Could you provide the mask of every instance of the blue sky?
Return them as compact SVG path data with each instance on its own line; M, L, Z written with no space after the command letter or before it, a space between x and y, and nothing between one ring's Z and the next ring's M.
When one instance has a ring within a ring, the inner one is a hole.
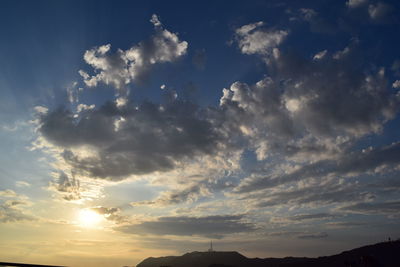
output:
M217 1L189 3L185 1L3 1L0 13L0 142L3 151L0 155L0 231L5 237L0 243L3 260L82 266L98 266L132 265L146 257L206 249L211 238L217 250L237 250L254 257L305 256L327 255L357 246L399 236L400 187L399 178L400 149L399 106L400 99L399 4L395 1L362 0L328 1Z

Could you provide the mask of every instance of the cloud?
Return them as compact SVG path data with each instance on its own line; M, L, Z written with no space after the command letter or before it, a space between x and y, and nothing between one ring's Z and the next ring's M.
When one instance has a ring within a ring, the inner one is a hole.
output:
M46 140L64 150L62 157L78 174L111 180L121 180L133 175L172 171L185 162L204 156L214 156L233 149L239 151L245 147L254 150L259 161L279 154L298 161L334 158L354 140L371 133L380 133L385 122L395 117L398 109L399 96L389 92L383 72L368 74L352 66L351 54L356 43L351 45L347 57L329 58L322 60L305 59L295 55L285 53L267 63L269 76L253 85L237 81L223 91L219 107L201 108L189 102L179 100L174 90L168 90L166 94L170 96L164 105L146 102L136 105L124 98L123 103L107 103L97 108L87 105L78 114L62 108L41 115L39 131ZM269 53L285 39L287 32L265 29L263 22L241 26L235 33L240 48L247 54L256 53L262 57ZM108 58L96 57L89 53L88 57L94 66L103 66ZM153 51L161 61L168 61L176 58L179 53L174 55ZM106 55L110 48L102 45L94 54ZM158 21L153 17L157 34L165 33ZM132 50L139 49L141 44Z
M35 106L34 109L35 112L39 114L46 114L48 112L48 108L43 106Z
M366 188L373 190L373 189L377 190L382 193L386 194L399 192L400 190L400 182L397 178L393 178L385 179L382 176L379 180L369 183L366 186ZM395 171L394 176L396 177L396 173Z
M260 137L261 141L267 141L264 134L267 130L269 133L269 140L272 140L276 135L277 139L292 136L293 132L293 126L289 114L282 107L280 97L280 93L270 77L260 81L251 87L245 83L237 82L233 83L229 89L223 89L223 95L220 100L220 104L226 116L224 125L227 132L238 133L243 135L255 141L259 138L258 135L262 135L265 137ZM262 151L257 150L258 158L263 158ZM261 147L260 143L253 146Z
M298 235L297 238L302 239L318 239L327 238L328 236L329 235L325 232L318 232L320 233L304 234Z
M320 239L328 237L328 234L324 232L314 232L294 231L281 231L279 232L271 232L267 233L267 236L276 237L288 237L300 239Z
M377 194L365 188L358 181L342 179L364 174L375 175L398 170L400 146L397 142L389 146L355 150L354 145L363 137L381 133L386 122L397 116L400 94L393 93L382 70L359 69L366 64L355 57L357 42L352 43L342 50L328 54L327 50L322 50L313 57L304 58L294 53L276 50L288 36L288 31L266 28L262 22L242 26L235 31L235 39L242 53L257 55L266 60L267 76L253 84L236 81L223 90L219 107L202 107L180 99L175 91L162 85L165 100L162 104L147 102L138 104L122 94L115 101L96 106L79 104L74 111L63 108L40 113L39 135L61 152L58 156L68 166L72 179L64 173L54 187L68 199L79 199L81 190L79 184L73 177L81 176L116 181L142 176L151 185L157 184L170 187L153 199L130 203L134 206L145 205L161 206L194 203L221 191L228 196L241 200L251 209L278 207L317 207L340 203L345 204L372 201ZM153 15L152 22L157 30L154 36L128 50L111 54L111 46L101 46L85 54L85 60L97 70L95 77L83 74L87 83L102 82L121 90L156 63L173 61L187 52L177 36L163 29L157 17ZM198 225L199 221L211 227L205 217L184 217L164 217L118 228L123 232L155 233L161 235L190 235L189 228L196 235L211 236L219 233L208 232ZM288 222L299 222L330 219L334 216L322 212L315 214L300 214L282 218ZM255 154L255 167L251 171L237 168L242 151ZM224 220L232 232L253 227L243 222L243 218ZM94 207L109 220L121 221L120 211L104 207ZM316 16L311 10L302 10L306 19ZM166 33L174 45L164 47ZM212 177L203 174L201 179L193 176L216 170ZM223 223L216 217L209 219L219 227ZM194 166L191 175L187 175L186 170ZM137 55L129 61L128 52ZM239 156L229 158L231 150ZM222 180L227 177L229 184L223 185ZM218 164L221 157L227 165ZM146 50L150 42L154 49ZM160 53L158 45L165 51Z
M4 202L0 203L0 223L11 223L28 221L32 221L36 220L36 218L32 216L25 213L20 207L22 205L28 205L28 202L27 202L23 200L16 199L18 200L8 200ZM16 197L16 195L10 196L8 194L8 197Z
M310 164L304 165L292 171L281 174L266 176L252 176L243 180L235 190L237 192L246 192L265 189L287 183L301 180L311 178L336 177L340 178L359 175L365 173L383 173L393 171L395 170L400 162L400 143L391 144L393 145L375 149L371 148L360 151L343 154L333 160L321 160Z
M295 215L288 217L289 220L294 221L314 220L317 219L329 219L337 216L337 215L325 213L318 213L314 214L301 214Z
M25 181L16 181L16 183L15 183L17 187L30 187L31 185L31 184Z
M366 135L380 132L385 122L397 115L399 97L388 90L387 81L382 72L372 73L355 68L352 56L354 46L350 45L346 56L334 59L325 55L318 60L285 53L267 62L268 76L254 84L236 82L223 91L219 107L200 107L190 102L174 97L162 104L146 102L139 104L128 101L121 106L112 101L100 106L79 105L76 112L62 108L41 114L39 133L60 151L60 156L70 169L68 173L80 176L117 181L151 173L149 181L172 186L155 198L130 204L137 205L161 206L194 203L222 190L230 191L234 186L231 196L245 200L251 209L275 207L285 205L292 207L309 207L372 200L376 195L363 189L357 182L343 182L340 178L382 173L396 169L400 151L398 143L386 147L367 149L363 151L352 151L352 144ZM238 179L228 187L214 187L205 180L210 179L216 181L227 175L224 171L236 172L234 159L227 156L230 151L235 151L240 155L242 149L254 151L259 167L250 174L242 172L243 179ZM80 185L72 178L67 177L53 187L68 200L82 199ZM221 158L233 165L218 165L212 179L206 176L197 183L193 177L183 174L195 161L197 170L212 172L210 161L214 164ZM107 215L116 222L122 220L119 213Z
M95 105L94 104L90 105L82 104L83 103L79 104L78 104L76 108L76 113L80 113L85 111L90 110L95 108ZM78 116L77 114L76 116Z
M5 203L5 205L12 207L18 206L21 205L28 205L30 204L26 201L22 200L7 200Z
M235 30L235 39L240 49L243 54L259 54L264 56L268 56L272 54L275 48L277 48L286 38L288 34L288 31L282 30L268 29L265 27L265 23L260 21L260 22L245 25Z
M3 223L11 223L27 221L34 221L35 219L33 216L27 215L21 211L19 210L6 205L0 205L0 222Z
M298 101L298 106L294 109L287 106L294 120L299 121L312 135L326 136L333 135L337 137L341 135L360 136L372 132L378 132L386 120L394 118L398 109L399 97L390 93L386 85L386 80L382 73L370 74L362 73L352 67L346 58L339 60L330 60L326 62L305 60L292 55L283 54L275 63L272 70L280 79L288 79L283 96L285 102L292 100ZM350 47L349 55L350 57L352 52Z
M273 217L270 222L281 224L281 223L285 224L290 223L290 224L295 223L302 223L305 221L324 220L331 219L339 216L339 215L327 213L316 213L312 214L298 214L287 217Z
M269 188L278 185L299 180L310 178L314 178L330 176L340 176L338 177L355 176L364 173L373 172L387 172L391 170L400 163L397 156L400 152L400 143L396 143L386 147L374 149L371 148L357 152L347 153L342 155L334 160L323 160L310 164L304 165L293 171L283 175L260 177L254 176L244 180L242 182L236 190L239 192L245 192L249 190L260 190L264 188Z
M62 171L60 171L59 174L58 179L50 184L50 188L55 190L56 191L61 194L63 199L68 201L77 200L81 199L81 196L80 181L71 176L71 178L66 174Z
M350 8L357 8L362 6L368 3L368 0L348 0L346 3L346 5Z
M95 207L89 208L99 214L104 216L107 220L112 221L113 221L118 224L120 224L128 221L128 217L126 216L120 215L121 211L119 208L113 207L108 207L99 206Z
M372 4L368 6L368 12L370 16L371 19L377 21L381 21L386 19L388 14L392 11L392 7L389 5L382 2L378 2L377 4Z
M165 235L188 236L203 236L213 238L221 238L222 236L232 234L244 232L250 232L255 230L255 225L243 221L244 217L243 215L216 215L218 216L194 217L188 217L184 216L178 217L161 217L154 221L145 221L137 224L122 226L114 229L119 231L131 234L144 235Z
M397 89L400 88L400 80L395 80L397 81L393 82L392 87Z
M71 111L61 108L42 116L40 130L43 137L51 143L63 149L62 156L75 172L90 176L112 180L119 180L124 179L131 175L137 175L155 172L165 172L173 169L183 161L192 159L197 156L214 154L218 151L221 136L206 116L208 111L188 102L177 101L163 105L146 102L138 106L128 104L122 108L118 108L115 103L107 103L99 108L92 109L80 114L76 117Z
M195 184L184 188L166 192L159 197L153 201L149 201L133 202L130 204L133 206L150 205L154 205L161 206L178 204L187 202L191 203L195 201L202 196L206 196L212 194L209 190L206 185L198 183L200 184Z
M162 27L162 23L160 21L157 15L153 14L151 19L150 22L157 28Z
M197 99L198 101L199 93L199 86L193 82L188 82L183 85L182 95L183 99L196 103Z
M188 43L185 41L180 41L178 35L163 28L161 23L156 15L153 15L151 21L155 28L155 34L149 40L143 41L127 50L118 49L115 53L111 54L111 45L109 44L100 46L86 51L84 55L85 62L92 66L96 74L92 76L82 70L78 71L84 80L85 84L89 87L94 87L100 82L112 86L117 89L119 93L126 94L126 85L135 81L140 81L144 79L155 64L161 63L172 62L176 60L180 57L186 54Z
M368 225L370 225L370 223L366 222L358 222L346 221L342 221L340 222L330 222L326 223L326 226L330 228L345 228L358 227Z
M94 207L90 209L100 214L105 215L110 215L121 211L120 210L119 208L112 207L114 208L109 208L100 206L98 207Z
M327 50L322 50L324 51L321 51L314 55L313 60L319 60L323 59L326 55L327 54Z
M311 20L317 15L317 13L314 9L308 8L300 8L299 10L304 20L310 21Z
M7 190L0 191L0 197L4 197L8 198L15 197L19 196L15 193L16 192L10 189L5 189Z
M346 56L350 54L351 50L349 46L347 46L342 50L340 50L335 53L332 57L334 58L332 59L339 60L345 58Z
M194 54L192 58L192 62L195 67L200 70L204 70L207 61L207 57L206 54L205 49L197 49Z
M393 10L394 10L393 6L384 2L380 1L358 0L350 0L345 4L347 5L349 9L360 9L364 12L366 12L369 17L369 18L372 23L386 23L395 22L396 20L394 16L393 15Z
M393 61L391 68L390 66L390 70L394 73L395 76L400 76L400 60L394 60L394 63Z
M383 214L390 215L399 214L400 212L400 201L394 200L396 201L378 202L362 202L354 204L341 207L339 210L344 211L351 213L355 213L368 215Z
M327 20L325 16L319 14L315 9L311 8L300 8L296 10L293 10L289 8L284 11L290 15L289 21L296 23L296 24L304 22L308 23L311 32L320 33L334 33L336 30L336 25Z
M282 53L278 58L270 59L267 65L269 76L252 85L240 82L235 82L227 89L223 89L223 95L220 100L220 106L225 116L224 124L227 132L231 132L231 139L235 140L234 136L241 133L243 137L255 151L260 161L275 154L279 154L302 159L308 158L313 159L331 157L355 140L372 133L378 134L382 131L384 123L394 118L398 112L400 95L391 92L387 86L387 81L382 71L375 73L362 72L356 67L351 66L356 62L352 55L357 42L353 42L348 48L345 56L320 60L312 60L303 58L291 53Z
M265 197L256 199L253 203L256 207L265 207L282 206L297 207L301 206L314 208L326 205L356 201L367 201L373 199L375 196L371 193L360 191L356 184L348 184L342 185L332 182L331 184L316 186L310 186L303 188L298 188L286 190L275 190L277 191L269 194L264 193Z
M72 104L75 103L77 103L79 100L79 92L82 91L82 88L77 88L78 84L77 82L73 82L71 85L66 88L67 94L68 102Z

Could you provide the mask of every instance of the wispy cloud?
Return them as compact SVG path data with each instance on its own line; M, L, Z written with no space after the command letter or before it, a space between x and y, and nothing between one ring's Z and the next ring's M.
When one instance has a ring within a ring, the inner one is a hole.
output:
M328 234L325 232L315 232L295 231L281 231L279 232L271 232L267 233L267 236L276 237L288 237L300 239L322 239L328 237Z
M216 216L194 217L179 216L181 217L161 217L153 221L145 221L137 224L127 225L116 228L116 230L127 233L139 235L165 235L188 236L196 235L214 238L220 238L225 235L230 234L255 231L255 227L253 224L243 221L246 218L242 215L220 215Z
M396 215L399 215L400 211L400 201L387 201L385 202L362 202L354 204L341 207L340 210L352 213L367 214L365 215L372 214Z

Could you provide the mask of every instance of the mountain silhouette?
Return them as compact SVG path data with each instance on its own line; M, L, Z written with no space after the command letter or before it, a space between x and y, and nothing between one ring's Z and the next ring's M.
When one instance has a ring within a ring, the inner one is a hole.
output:
M275 258L248 258L237 252L220 252L216 251L208 252L193 252L187 253L181 256L151 257L144 260L136 266L139 267L343 267L400 267L400 240L397 241L385 242L358 248L335 255L315 258L297 257Z

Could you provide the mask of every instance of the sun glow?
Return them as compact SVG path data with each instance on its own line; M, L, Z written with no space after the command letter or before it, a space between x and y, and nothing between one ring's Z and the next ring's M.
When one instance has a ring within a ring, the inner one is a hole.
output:
M83 209L79 211L78 217L79 225L83 227L93 228L94 227L98 225L103 219L103 217L99 214L92 210L88 209Z

